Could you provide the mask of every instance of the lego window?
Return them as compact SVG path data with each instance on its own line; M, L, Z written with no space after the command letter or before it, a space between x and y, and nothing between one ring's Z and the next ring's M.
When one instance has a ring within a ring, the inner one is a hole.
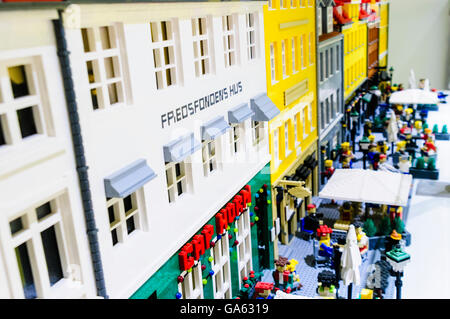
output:
M207 177L211 173L217 169L217 165L216 144L216 140L211 140L207 141L203 141L202 146L202 154L203 166L204 176Z
M29 137L39 135L48 135L44 119L42 96L45 92L40 92L39 88L40 82L38 63L32 58L28 59L13 60L0 63L0 77L5 79L4 85L0 89L0 95L2 98L0 101L0 147L7 145L13 145L28 140Z
M289 0L280 0L280 9L286 9L287 7L287 1Z
M300 7L306 7L306 1L308 0L299 0L300 2Z
M241 215L238 221L237 226L238 230L236 238L238 242L237 246L238 256L238 264L240 279L239 277L240 289L244 277L248 276L252 268L252 263L251 240L251 235L249 219L249 209L246 209Z
M212 269L214 271L213 278L214 295L214 299L218 299L231 298L231 281L229 261L230 254L229 253L229 242L228 235L225 233L220 239L216 241L214 246L211 250L211 255L215 257L211 263Z
M311 102L309 105L308 103L308 113L310 125L310 132L313 132L314 130L314 118L312 112L313 114L312 106Z
M253 145L259 145L260 143L264 138L264 122L256 121L251 121L252 131L252 135Z
M336 72L339 72L340 66L340 47L338 44L336 47Z
M286 40L282 40L281 45L282 43L281 48L282 66L282 70L283 78L285 78L287 77L286 62Z
M268 3L268 7L269 11L271 9L275 9L275 5L274 4L275 0L269 0Z
M305 47L305 34L301 35L300 49L301 59L300 58L301 62L302 69L304 69L306 66L305 55L304 51Z
M301 114L302 120L301 122L303 123L302 128L302 133L303 139L306 138L307 134L306 130L307 122L307 113L306 108L305 106L302 110Z
M334 94L331 94L330 99L330 123L333 120L336 114L335 107Z
M323 31L322 30L322 11L319 7L317 10L317 30L318 36L322 35Z
M257 55L256 48L256 13L247 13L246 15L246 19L247 47L247 54L248 60L251 60L256 59L256 53Z
M284 132L285 150L285 157L288 157L290 153L290 146L289 129L289 121L286 121L284 125Z
M325 111L326 115L326 119L325 123L328 124L329 124L331 120L330 113L331 115L330 109L330 105L329 98L327 98L325 99L326 113Z
M300 141L299 130L299 113L296 113L294 117L294 141L296 147L298 145Z
M333 8L334 7L331 6L327 7L327 32L333 32Z
M243 136L245 136L244 129L244 123L239 123L237 124L232 124L231 127L230 134L231 140L232 154L235 154L239 152L243 149Z
M279 157L279 128L276 128L273 133L273 153L275 165L276 167L280 160Z
M309 34L308 41L309 57L308 55L309 65L312 65L314 63L312 51L313 49L313 35L311 31Z
M313 4L313 0L308 0L308 5L310 8Z
M334 74L335 69L334 68L334 49L332 46L330 49L329 61L330 65L329 70L330 68L330 76Z
M11 237L12 249L14 249L15 256L16 268L12 270L11 274L20 278L14 282L21 286L22 296L16 296L28 299L41 298L51 298L52 294L52 287L69 276L65 270L71 262L67 253L67 246L64 233L64 229L62 225L61 207L62 201L58 198L54 198L42 204L32 207L18 216L12 218L9 222Z
M209 20L204 17L202 18L195 18L191 20L192 26L193 45L194 53L194 57L195 73L196 77L200 77L211 73L211 57L209 45L210 41L208 23Z
M276 70L275 47L274 49L275 44L271 42L270 47L270 58L271 76L271 82L273 85L276 81Z
M119 40L116 27L113 25L109 26L104 26L96 28L81 28L81 34L85 55L86 67L88 78L89 93L91 97L91 105L94 110L101 109L116 105L125 101L124 84L124 79L118 43Z
M123 198L107 198L107 207L110 225L110 232L113 246L125 242L128 238L128 236L136 230L141 228L140 217L137 200L137 193L135 192Z
M168 193L169 202L171 203L176 201L180 196L188 192L188 180L186 175L188 167L185 162L186 161L182 161L177 163L173 162L169 163L166 163L166 177Z
M320 130L323 130L325 126L324 119L325 114L324 113L324 102L320 102Z
M329 53L328 49L326 50L325 51L325 62L324 60L325 66L325 78L328 78L330 76L329 63Z
M177 84L177 70L175 36L175 30L173 21L150 22L151 36L152 41L151 44L152 49L156 83L158 90L167 88Z
M297 64L297 45L298 39L297 37L293 37L291 41L291 50L292 68L292 72L293 74L297 72L298 71Z
M324 72L325 74L324 67L324 61L323 52L320 52L319 60L320 58L319 65L320 81L320 82L324 81Z
M182 293L182 299L203 299L203 289L201 269L201 263L199 262L192 267L192 271L186 273L183 281L179 285L181 289Z
M237 32L236 27L235 16L231 15L227 15L222 17L222 29L223 35L224 57L224 62L226 68L237 64L237 56L236 49L237 43L236 36Z

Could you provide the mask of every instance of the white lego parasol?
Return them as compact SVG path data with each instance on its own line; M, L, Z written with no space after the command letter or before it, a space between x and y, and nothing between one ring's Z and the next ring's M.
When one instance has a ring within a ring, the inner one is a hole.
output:
M397 173L386 171L379 171L359 169L337 169L319 194L319 198L325 198L337 200L361 202L400 206L406 206L410 189L412 182L412 175Z

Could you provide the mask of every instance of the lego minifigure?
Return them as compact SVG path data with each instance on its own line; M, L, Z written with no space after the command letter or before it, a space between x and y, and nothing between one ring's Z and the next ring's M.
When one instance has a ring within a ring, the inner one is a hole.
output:
M399 244L402 238L401 234L400 234L394 229L390 235L385 239L385 252L389 252L390 251L398 244Z
M330 236L332 232L332 229L326 225L320 225L318 229L317 230L317 235L319 238L319 253L318 251L319 256L328 258L332 257L333 251L332 244Z
M355 229L357 238L357 244L358 246L362 257L366 256L369 246L369 240L366 234L363 230L362 225L358 223L358 224L355 225Z
M427 142L426 141L421 149L421 155L427 158L436 154L437 150L437 149L431 138L429 138Z
M290 262L289 261L286 257L279 256L279 257L275 262L276 269L273 271L272 275L275 283L275 287L280 289L289 290L289 292L292 288L293 282L293 275L288 269L287 271L287 266Z
M254 297L254 299L273 299L273 297L271 295L272 290L274 286L274 284L272 283L261 282L257 282L255 286Z
M341 153L340 160L342 164L342 168L351 168L352 166L352 159L355 158L355 157L351 150L350 151L350 146L349 142L345 142L341 144Z
M333 161L331 160L326 160L325 163L325 171L320 173L323 175L322 176L328 180L330 179L333 174L335 170L333 166Z
M382 153L380 154L384 154L386 155L388 150L390 149L389 147L383 139L382 141L378 141L377 144L377 152Z
M316 207L314 204L311 204L307 205L307 213L308 215L304 217L303 222L303 230L312 232L313 233L319 226L321 221L320 219L320 215L316 213Z
M340 214L340 220L347 221L351 221L353 216L353 210L350 202L344 202L342 206L339 208Z
M429 140L430 138L432 139L434 138L434 134L433 134L431 129L429 128L425 128L424 130L424 134L422 134L422 138L425 142Z
M322 297L328 299L335 299L336 297L336 289L335 284L336 280L336 276L333 272L328 270L324 270L319 273L317 278L318 284L318 286L316 290L320 297Z
M399 158L398 166L400 171L405 174L409 174L409 169L411 166L410 156L406 154L402 155Z
M367 137L371 135L372 131L372 126L373 128L372 122L368 119L366 119L364 124L363 127L363 136L365 136Z

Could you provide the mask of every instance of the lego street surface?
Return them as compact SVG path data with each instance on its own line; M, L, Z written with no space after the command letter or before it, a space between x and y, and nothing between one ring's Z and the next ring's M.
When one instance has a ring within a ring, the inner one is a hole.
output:
M295 236L292 240L289 245L278 244L279 255L290 259L294 258L299 262L296 266L296 273L300 276L301 290L293 291L292 294L299 295L307 297L314 298L319 296L316 291L318 282L317 278L319 273L324 270L329 270L333 271L333 269L321 265L311 266L311 260L313 260L313 240L307 241ZM362 289L366 288L366 281L369 274L370 265L380 260L381 252L378 250L369 250L360 267L361 279L361 285L352 288L352 299L358 299ZM394 299L395 293L395 288L394 284L395 278L391 276L385 292L383 295L385 299ZM261 281L269 283L273 283L272 270L264 270ZM340 285L338 294L339 298L347 298L347 288L340 280Z

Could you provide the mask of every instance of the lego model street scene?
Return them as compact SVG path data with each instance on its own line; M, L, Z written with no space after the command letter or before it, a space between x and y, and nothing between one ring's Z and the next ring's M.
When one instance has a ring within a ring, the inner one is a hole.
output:
M0 299L371 299L450 298L450 272L447 229L450 222L450 132L450 88L415 62L398 63L392 44L399 18L398 0L144 1L76 1L0 0L0 249ZM441 11L450 10L445 0L431 0ZM436 274L432 262L440 265Z

